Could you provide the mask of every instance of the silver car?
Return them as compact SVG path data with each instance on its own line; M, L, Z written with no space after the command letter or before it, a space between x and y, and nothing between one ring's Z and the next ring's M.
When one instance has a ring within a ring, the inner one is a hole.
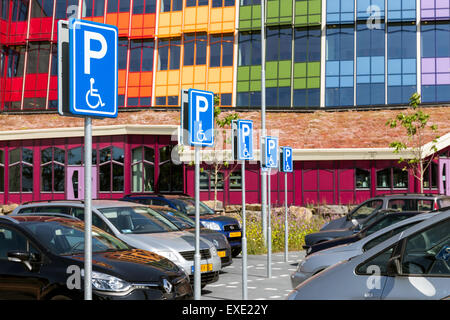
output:
M317 252L306 257L298 266L296 271L291 276L291 282L293 289L309 278L330 266L359 255L370 249L380 243L410 227L437 214L438 213L427 213L425 214L420 214L404 220L395 223L389 226L375 232L355 242L334 247Z
M92 200L92 224L112 234L132 247L154 252L169 259L185 270L192 280L194 271L195 235L189 232L182 231L162 215L147 207L136 203L112 200ZM52 202L24 204L16 208L12 214L49 213L55 212L67 214L84 220L84 206L82 202L70 201L52 201ZM221 267L221 260L214 245L204 238L200 238L201 268L201 280L202 286L217 281Z
M450 294L450 209L417 224L379 244L364 253L330 267L305 281L289 294L288 300L365 299L431 299L435 300L449 298Z

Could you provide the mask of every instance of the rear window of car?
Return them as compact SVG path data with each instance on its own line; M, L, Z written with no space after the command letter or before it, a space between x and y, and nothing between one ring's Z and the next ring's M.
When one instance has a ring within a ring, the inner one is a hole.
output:
M411 199L393 199L388 201L388 209L394 209L400 211L428 211L433 210L433 205L434 201L433 200Z

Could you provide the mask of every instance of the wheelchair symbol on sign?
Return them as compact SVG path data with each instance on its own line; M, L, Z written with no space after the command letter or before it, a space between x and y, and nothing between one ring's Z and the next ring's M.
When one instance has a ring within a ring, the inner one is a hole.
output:
M290 165L287 163L286 162L285 169L286 171L290 171L291 169L290 170Z
M197 141L202 142L207 140L207 139L206 135L202 129L202 123L200 122L198 127L197 136Z
M268 163L270 167L274 167L275 165L274 161L272 157L269 157Z
M246 146L244 146L243 155L245 158L249 158L251 155Z
M103 103L100 94L98 93L98 89L94 89L94 85L95 81L93 78L90 78L90 89L87 91L86 96L86 102L89 107L93 109L95 109L99 107L100 106L105 106L105 103ZM91 104L90 97L94 98L95 99L96 98L97 100L95 104Z

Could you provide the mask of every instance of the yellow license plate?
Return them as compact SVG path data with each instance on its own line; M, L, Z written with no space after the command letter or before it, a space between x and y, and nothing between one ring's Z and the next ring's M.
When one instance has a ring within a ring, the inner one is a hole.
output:
M241 236L241 232L230 232L229 236L232 237L240 237Z
M213 268L212 264L201 264L200 270L201 274L203 272L208 272L213 270ZM192 266L191 269L192 273L194 273L194 266Z
M226 251L218 251L218 256L222 258L225 257L226 257Z

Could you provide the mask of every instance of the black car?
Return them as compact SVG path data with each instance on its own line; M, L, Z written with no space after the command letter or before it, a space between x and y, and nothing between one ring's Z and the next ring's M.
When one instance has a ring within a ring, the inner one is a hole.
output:
M334 230L324 231L313 234L316 240L318 239L329 238L332 236L336 237L333 240L319 241L310 246L304 246L307 255L326 249L340 245L352 243L360 240L370 235L375 232L405 219L407 219L421 213L416 211L410 212L394 212L388 213L377 220L366 226L362 226L362 231L358 228L351 230ZM312 241L310 236L309 241Z
M84 264L84 223L80 220L69 217L50 215L23 215L0 217L0 299L30 299L49 300L84 299L84 281L81 281ZM192 288L186 273L169 260L151 252L132 248L117 238L93 226L92 231L92 299L97 300L148 300L171 299L192 299Z

